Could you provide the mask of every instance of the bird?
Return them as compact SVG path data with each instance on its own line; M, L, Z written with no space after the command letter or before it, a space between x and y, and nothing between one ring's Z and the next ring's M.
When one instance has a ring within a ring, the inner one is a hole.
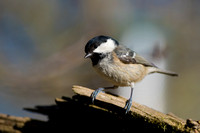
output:
M177 73L161 69L152 63L148 61L137 53L124 45L120 44L118 41L111 37L103 35L99 35L99 36L94 37L87 42L85 46L85 50L86 56L85 54L84 58L89 58L91 59L94 70L104 78L113 84L113 86L109 87L103 87L99 88L92 92L91 96L93 104L95 99L97 95L102 91L108 89L114 89L120 87L124 87L126 86L131 88L130 97L126 102L124 107L126 115L129 111L132 105L132 97L135 83L136 83L142 80L146 75L154 73L159 73L171 76L178 76L178 74Z

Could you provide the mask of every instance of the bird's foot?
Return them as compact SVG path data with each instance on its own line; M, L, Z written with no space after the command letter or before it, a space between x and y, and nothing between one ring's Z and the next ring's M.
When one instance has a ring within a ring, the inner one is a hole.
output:
M132 96L131 98L127 100L125 105L124 109L126 109L125 115L126 114L129 112L129 111L132 105Z
M99 88L97 89L93 92L92 93L90 97L92 98L92 103L94 103L94 101L96 98L96 97L98 94L99 93L103 90L105 89L103 88Z

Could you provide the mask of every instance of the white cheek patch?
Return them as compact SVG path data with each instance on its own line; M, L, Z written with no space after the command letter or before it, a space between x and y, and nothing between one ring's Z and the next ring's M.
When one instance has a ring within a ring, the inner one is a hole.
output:
M116 44L115 43L112 39L108 39L107 42L103 43L92 52L97 53L106 53L111 52L116 48Z

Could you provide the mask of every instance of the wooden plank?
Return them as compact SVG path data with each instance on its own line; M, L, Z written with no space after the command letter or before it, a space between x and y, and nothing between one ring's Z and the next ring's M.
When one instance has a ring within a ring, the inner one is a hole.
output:
M186 120L184 120L172 114L165 114L148 107L137 103L133 101L133 104L130 110L127 115L129 115L130 118L135 119L141 118L147 123L163 128L164 131L168 129L168 128L171 130L181 132L189 132L190 128L186 129ZM116 96L100 92L95 99L103 102L112 104L121 108L123 108L127 99L126 99L122 97ZM90 97L91 93L95 90L90 89L85 87L79 86L74 85L73 88L72 88L75 93L79 95L84 96ZM112 112L112 110L108 110L111 112ZM97 106L99 105L94 105ZM101 106L100 108L102 108Z

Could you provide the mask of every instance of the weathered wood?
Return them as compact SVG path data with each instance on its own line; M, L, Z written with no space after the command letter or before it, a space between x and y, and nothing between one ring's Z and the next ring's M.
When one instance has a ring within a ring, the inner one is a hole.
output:
M200 132L200 121L195 121L190 119L184 120L178 117L171 113L169 114L164 114L148 107L134 102L128 114L125 114L125 110L123 108L125 104L126 100L125 98L104 93L99 93L93 105L90 96L93 91L91 89L79 86L73 86L73 90L76 94L71 98L67 97L55 98L56 104L52 105L38 106L24 109L35 113L39 113L48 117L48 121L44 121L36 120L26 117L19 117L2 114L0 114L0 132L9 133L29 133L58 132L68 131L85 132L135 132L166 132L164 133L179 132L181 133L186 132Z
M46 125L48 124L46 122L38 120L35 120L28 117L21 117L13 116L5 114L1 114L0 112L0 133L36 133L34 132L40 133L41 131L41 133L45 131L49 132L50 130L49 131Z
M140 119L140 120L143 119L146 123L163 129L163 131L168 131L185 132L190 132L193 130L194 132L198 132L200 131L199 127L199 123L198 123L195 121L192 122L195 123L196 123L196 129L193 127L187 125L186 120L184 120L176 116L171 113L169 114L165 114L148 107L137 103L135 102L133 102L133 104L129 112L129 117L135 120ZM100 101L112 104L119 107L123 108L127 99L123 98L124 97L114 96L109 94L103 93L99 93L96 98L96 100L100 100ZM73 90L76 94L85 96L89 97L94 90L80 86L73 86ZM103 107L98 107L98 105L94 105L91 105L92 107L97 108L97 107L102 109L108 111L112 112L112 110L107 110Z
M24 124L32 119L28 118L29 117L20 117L12 116L4 114L0 114L0 132L9 133L20 133L21 131L17 129L22 128L23 128Z

